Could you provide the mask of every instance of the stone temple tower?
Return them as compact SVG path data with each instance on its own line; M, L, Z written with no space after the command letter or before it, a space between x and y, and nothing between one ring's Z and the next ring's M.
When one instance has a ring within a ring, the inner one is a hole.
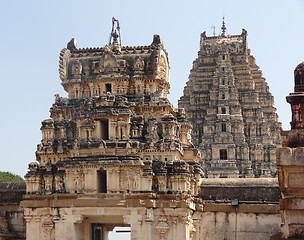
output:
M184 108L187 116L193 125L193 143L200 148L202 155L202 163L207 177L272 177L276 175L275 156L276 145L280 143L280 125L274 104L273 97L259 67L255 64L255 58L251 55L247 45L247 31L243 29L241 35L227 35L224 20L220 36L207 37L205 32L201 34L200 47L197 58L193 63L193 67L190 73L188 82L184 89L184 94L179 101L179 107Z
M152 43L148 46L129 47L121 45L119 39L119 25L112 30L110 44L102 48L93 48L79 49L76 45L76 39L72 39L60 53L60 77L64 88L68 94L68 99L55 95L55 102L50 110L51 118L42 122L42 140L37 149L37 162L29 163L29 170L26 176L26 194L22 203L27 224L27 239L107 239L107 234L116 226L127 226L131 228L131 239L179 239L189 239L196 234L195 231L201 209L199 201L195 197L199 191L202 174L199 151L193 147L191 140L191 124L186 120L184 111L174 108L167 98L169 87L169 61L160 36L155 35ZM113 18L113 25L118 22Z

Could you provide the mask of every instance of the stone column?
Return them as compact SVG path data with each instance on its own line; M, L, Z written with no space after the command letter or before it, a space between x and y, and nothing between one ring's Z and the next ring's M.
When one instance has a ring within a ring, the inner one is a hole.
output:
M135 210L133 210L131 214L131 215L124 216L124 221L125 223L130 225L131 229L131 240L135 240L146 239L146 236L144 231L142 231L142 220L143 220L141 215L138 215L137 211Z
M194 220L193 221L194 229L193 236L193 240L200 240L200 224L201 220L200 219L196 219Z
M65 223L64 222L64 217L60 218L60 216L54 216L53 218L54 226L54 230L55 240L64 240L65 238L65 234L63 230L64 228Z
M153 240L154 239L152 235L152 224L154 220L153 209L151 208L149 208L146 210L145 223L147 227L147 238L145 239L149 240Z
M170 218L172 225L172 229L171 227L172 231L172 239L178 239L177 233L176 229L177 230L178 217L176 216L174 216Z
M26 222L26 239L29 240L34 240L35 238L36 237L32 234L33 230L32 232L31 227L32 226L31 222L33 218L32 216L24 216L24 218Z
M41 226L41 216L36 216L34 217L35 221L35 226L36 226L35 230L35 234L36 238L34 239L39 240L42 239L41 236L41 234L42 230L40 224ZM35 238L31 238L33 239Z

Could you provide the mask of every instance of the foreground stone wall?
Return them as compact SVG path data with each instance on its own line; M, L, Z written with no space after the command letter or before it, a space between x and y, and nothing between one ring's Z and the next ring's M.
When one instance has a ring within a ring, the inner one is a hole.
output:
M280 201L280 206L282 221L282 229L281 227L282 236L286 238L289 237L289 238L294 237L304 239L304 202L303 204L304 196L304 187L303 183L304 179L304 147L292 148L286 148L280 148L277 152L277 159L278 175L280 186L282 193L282 198Z
M266 203L273 203L278 204L281 195L280 190L278 184L278 180L274 178L263 178L243 179L231 178L225 179L203 179L202 181L200 195L199 195L201 199L206 201L225 202L229 202L233 200L238 200L238 203L244 203L248 204L253 202L261 204Z
M203 201L204 208L200 228L200 233L201 239L207 240L224 239L228 240L241 239L259 240L266 239L280 231L280 220L279 207L280 191L278 187L278 183L276 179L264 178L266 179L203 179L202 182L200 197Z
M242 211L238 208L229 209L229 206L223 206L224 210L215 209L212 211L208 211L204 212L202 217L201 232L202 239L207 240L214 240L219 239L234 240L241 239L260 240L269 239L269 237L281 230L280 229L280 219L279 210L277 205L273 206L259 205L255 205L257 206L252 206L251 211L253 212L237 212ZM271 212L265 212L261 211L262 208L273 211ZM213 207L217 208L216 206Z

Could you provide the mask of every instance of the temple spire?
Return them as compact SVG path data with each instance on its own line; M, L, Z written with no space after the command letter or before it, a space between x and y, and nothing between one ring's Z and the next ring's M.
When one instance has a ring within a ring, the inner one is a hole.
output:
M226 32L225 19L223 15L222 28L221 27L222 31L222 32L221 36L226 37L227 36Z

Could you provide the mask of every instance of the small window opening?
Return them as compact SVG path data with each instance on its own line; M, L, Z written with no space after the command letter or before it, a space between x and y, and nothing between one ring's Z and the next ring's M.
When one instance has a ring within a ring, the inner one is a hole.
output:
M100 120L100 127L101 135L101 139L106 140L110 139L109 138L109 134L108 121L107 119L103 120Z
M99 66L99 62L95 62L94 64L94 68L98 68Z
M245 129L245 135L249 137L250 137L250 127L246 128Z
M222 59L225 60L225 55L224 56L223 54Z
M227 160L228 159L227 156L227 149L221 149L219 150L220 156L220 160Z
M222 95L222 100L226 99L226 96L224 92Z
M227 128L226 130L226 125L227 124L223 123L221 125L221 130L222 132L226 132Z
M122 140L124 136L124 132L122 126L120 129L120 137Z
M222 85L225 85L225 80L222 80Z
M105 90L106 92L110 92L111 94L112 90L112 87L110 83L106 83L108 84L105 84Z
M225 71L225 68L223 66L222 71Z
M224 107L221 108L221 113L224 114L226 114L226 108Z
M256 131L256 135L259 136L261 136L261 127L257 127Z

